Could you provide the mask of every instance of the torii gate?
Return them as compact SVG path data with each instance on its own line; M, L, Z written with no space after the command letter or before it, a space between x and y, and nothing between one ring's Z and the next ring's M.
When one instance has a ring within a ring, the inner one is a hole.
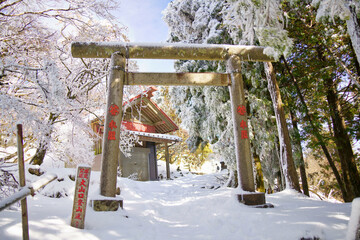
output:
M241 70L241 61L254 61L271 62L275 60L263 53L264 48L255 46L200 44L182 44L176 43L168 44L136 43L101 42L73 42L71 48L73 57L84 58L111 58L111 70L108 84L107 107L104 132L100 188L100 194L108 199L114 198L113 203L117 204L115 199L116 193L117 171L119 151L119 143L122 112L123 90L123 85L155 85L220 86L229 86L232 109L236 155L239 185L243 191L238 194L239 201L247 205L265 205L265 194L255 192L255 188L251 155L250 142L248 136L248 125L246 107ZM227 73L146 73L126 72L126 62L128 58L149 59L208 60L227 60ZM109 200L99 200L99 204L103 206L100 210L114 210L109 204Z

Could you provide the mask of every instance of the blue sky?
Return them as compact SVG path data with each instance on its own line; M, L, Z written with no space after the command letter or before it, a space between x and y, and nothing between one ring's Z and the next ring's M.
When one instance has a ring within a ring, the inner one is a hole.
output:
M118 0L120 3L119 10L117 10L115 14L121 23L128 27L129 38L131 42L146 42L165 43L168 35L168 27L162 19L162 12L171 0ZM170 60L137 60L139 67L139 71L144 72L174 72L173 63L174 61Z

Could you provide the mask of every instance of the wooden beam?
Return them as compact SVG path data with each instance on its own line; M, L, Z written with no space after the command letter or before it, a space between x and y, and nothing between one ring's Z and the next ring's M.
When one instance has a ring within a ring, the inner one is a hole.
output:
M266 62L275 60L273 58L268 56L263 53L264 47L255 46L233 45L207 44L195 44L173 43L135 43L113 42L73 42L71 46L71 50L73 57L86 58L110 58L112 53L117 52L126 52L126 58L149 59L168 59L191 60L227 60L230 56L235 55L239 57L241 61L262 61Z
M139 140L142 141L150 142L161 143L173 143L178 141L175 140L166 139L151 137L147 136L143 136L139 135Z
M161 121L163 120L159 121L155 123L153 123L153 126L158 126L159 125L166 124L165 121Z
M142 73L128 72L127 75L127 79L124 85L149 85L182 86L230 86L230 79L228 74L220 73Z

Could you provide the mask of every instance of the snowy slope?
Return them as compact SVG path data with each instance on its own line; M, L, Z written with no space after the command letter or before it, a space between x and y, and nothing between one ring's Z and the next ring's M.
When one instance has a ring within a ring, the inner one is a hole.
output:
M89 240L108 239L136 239L143 240L162 239L166 240L179 239L271 239L296 239L318 237L322 239L344 239L351 209L351 204L331 203L307 198L295 192L287 191L266 196L267 201L275 205L274 209L260 209L244 206L236 201L232 189L221 187L218 180L222 174L194 175L185 172L183 177L153 182L139 182L123 178L118 178L118 184L121 188L121 195L124 200L124 210L113 212L94 212L89 206L87 209L85 230L80 230L70 226L70 220L72 207L74 184L67 176L76 172L72 169L48 169L48 171L56 171L64 181L52 183L39 194L28 199L30 234L30 239L60 239L85 239ZM21 239L21 218L18 208L0 212L0 239ZM100 172L91 172L90 198L98 194ZM62 198L52 198L46 197L42 194L50 195L58 190L70 196Z

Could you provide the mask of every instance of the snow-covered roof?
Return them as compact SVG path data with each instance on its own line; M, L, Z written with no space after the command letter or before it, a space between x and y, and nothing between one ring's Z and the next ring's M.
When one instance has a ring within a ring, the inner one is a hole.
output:
M175 142L179 142L183 139L177 136L165 134L150 133L146 132L132 131L128 131L131 133L138 136L142 136L147 137L159 139L172 141Z

